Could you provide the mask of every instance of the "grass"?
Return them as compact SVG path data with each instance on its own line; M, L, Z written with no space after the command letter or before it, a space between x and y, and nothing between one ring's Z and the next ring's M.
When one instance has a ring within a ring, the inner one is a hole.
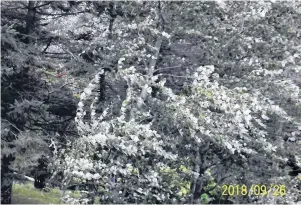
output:
M49 192L46 192L35 189L33 185L29 183L25 184L15 184L13 185L12 196L12 203L27 204L58 204L60 203L61 191L58 189L50 189Z
M63 204L63 203L60 199L62 192L60 189L56 188L51 189L47 192L34 188L34 185L30 182L29 182L25 184L16 183L13 185L12 194L12 204ZM66 194L69 193L72 197L73 198L80 198L80 195L81 196L79 191L73 191L67 190ZM97 196L95 199L95 203L99 202L99 198Z

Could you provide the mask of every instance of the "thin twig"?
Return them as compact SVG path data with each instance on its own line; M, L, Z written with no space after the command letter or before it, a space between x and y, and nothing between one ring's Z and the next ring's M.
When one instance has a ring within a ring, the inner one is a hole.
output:
M67 83L63 85L58 89L61 89L68 85L73 84L71 83ZM55 92L59 91L61 90L55 90L51 92L48 93L51 94Z
M6 119L2 119L5 121L6 121L12 126L20 132L23 132L18 128L12 123L8 120Z
M191 63L193 64L182 65L176 66L166 67L155 69L154 72L155 72L166 69L178 68L186 66L199 65L195 63Z
M169 74L162 73L159 75L169 76L183 78L194 79L194 77L186 76L180 76Z

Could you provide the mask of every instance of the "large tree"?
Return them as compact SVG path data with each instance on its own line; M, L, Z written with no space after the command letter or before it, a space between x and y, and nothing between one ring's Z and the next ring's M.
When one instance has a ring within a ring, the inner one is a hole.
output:
M1 149L2 147L1 164L1 203L11 203L11 192L13 177L18 177L24 174L29 174L35 177L35 188L43 188L49 173L47 170L47 165L51 159L51 151L49 147L52 138L59 141L60 143L65 144L66 136L70 139L77 134L74 125L74 121L77 99L74 98L72 93L64 80L55 75L56 68L60 63L59 59L53 62L45 55L45 51L54 37L45 29L45 25L42 21L46 16L44 11L53 7L65 14L68 11L63 11L66 5L64 3L40 2L31 1L27 2L1 2L1 13L2 17L1 22L1 93ZM15 172L20 175L14 175Z
M183 202L196 203L209 196L217 198L220 193L220 187L223 183L252 184L263 184L282 183L288 186L291 180L288 174L289 168L300 166L300 115L300 96L299 92L300 70L298 63L298 36L300 32L294 21L290 25L295 34L291 35L286 32L280 33L272 19L286 9L292 11L291 18L297 18L299 11L290 6L270 2L262 4L253 2L247 3L237 2L219 6L213 2L134 2L128 4L116 3L115 7L121 6L123 14L114 20L114 28L108 20L108 27L101 37L102 42L107 42L110 56L119 58L117 73L106 74L107 84L116 85L117 94L101 103L106 107L100 115L95 110L95 106L99 99L90 96L102 77L104 70L98 73L81 95L77 117L78 129L83 137L60 155L57 163L58 169L65 170L65 186L75 183L85 183L94 186L89 190L100 196L102 202L116 203ZM289 202L297 200L296 189L290 188L288 197L283 199ZM236 197L237 202L249 202L254 199L247 197ZM287 18L277 18L283 24L287 24ZM167 79L168 85L164 85L164 76L175 77ZM279 55L281 51L286 51L274 61L274 55ZM175 67L184 68L177 73ZM283 41L294 46L284 46ZM189 190L184 194L183 187ZM257 30L251 31L255 24ZM92 103L90 111L86 109ZM208 63L211 66L200 66ZM83 117L89 113L89 118Z

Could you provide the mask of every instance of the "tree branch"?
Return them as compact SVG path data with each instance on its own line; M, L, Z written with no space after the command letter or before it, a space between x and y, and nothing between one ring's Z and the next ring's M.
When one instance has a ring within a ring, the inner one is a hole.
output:
M47 2L47 3L39 5L34 7L35 9L45 6L49 5L53 2Z

